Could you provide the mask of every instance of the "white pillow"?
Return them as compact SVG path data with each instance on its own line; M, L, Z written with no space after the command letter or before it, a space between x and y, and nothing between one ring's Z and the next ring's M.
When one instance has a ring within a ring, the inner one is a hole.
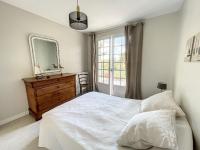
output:
M159 93L152 96L142 101L141 106L141 111L144 112L158 110L162 109L175 110L176 112L176 116L181 117L181 116L185 116L185 114L182 110L176 103L172 95L172 92L170 91L164 91L166 92Z
M134 116L123 129L119 138L117 142L120 146L125 146L130 147L136 149L145 149L153 147L166 148L175 150L178 149L177 143L177 139L175 129L175 111L169 110L157 110L159 111L155 111L140 113Z

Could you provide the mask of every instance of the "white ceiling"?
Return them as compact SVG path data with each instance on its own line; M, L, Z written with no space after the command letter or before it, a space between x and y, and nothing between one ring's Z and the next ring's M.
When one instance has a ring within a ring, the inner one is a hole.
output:
M125 23L140 19L145 19L161 15L179 10L184 0L79 0L81 10L88 15L89 27L86 31L97 31L125 24ZM76 0L0 0L5 2L25 10L37 15L41 16L50 20L66 26L68 26L68 14L76 9Z

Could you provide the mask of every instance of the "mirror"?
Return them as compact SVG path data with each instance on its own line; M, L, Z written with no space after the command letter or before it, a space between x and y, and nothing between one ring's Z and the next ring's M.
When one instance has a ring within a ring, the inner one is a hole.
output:
M55 40L50 38L34 35L30 35L29 37L29 41L31 53L32 58L33 70L35 75L38 74L47 73L60 72L60 60L59 53L58 42Z

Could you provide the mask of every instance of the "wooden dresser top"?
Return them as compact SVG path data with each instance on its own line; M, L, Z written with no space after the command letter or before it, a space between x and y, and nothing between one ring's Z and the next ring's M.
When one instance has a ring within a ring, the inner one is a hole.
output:
M23 81L27 83L31 83L40 81L44 81L54 79L64 78L69 76L73 76L77 74L69 73L63 73L62 75L60 74L54 75L50 75L48 79L46 75L45 77L41 79L37 79L34 77L28 78L24 78Z

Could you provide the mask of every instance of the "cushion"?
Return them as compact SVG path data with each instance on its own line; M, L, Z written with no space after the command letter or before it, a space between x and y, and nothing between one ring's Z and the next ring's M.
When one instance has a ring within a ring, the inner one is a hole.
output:
M177 143L177 139L175 129L175 111L169 110L159 110L155 111L140 113L134 116L123 129L117 142L120 146L125 146L130 147L136 149L147 149L153 147L165 148L177 150L178 148Z
M176 112L176 116L180 117L185 116L185 114L182 110L176 103L172 95L172 92L170 91L164 91L166 92L159 93L152 96L142 101L141 106L141 111L144 112L158 110L162 109L175 110Z

